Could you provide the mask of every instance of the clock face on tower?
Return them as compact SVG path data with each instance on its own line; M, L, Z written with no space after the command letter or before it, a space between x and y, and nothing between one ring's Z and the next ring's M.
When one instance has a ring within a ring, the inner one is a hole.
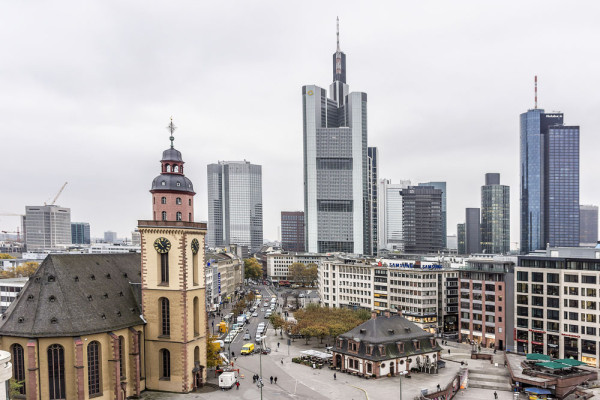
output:
M191 243L191 247L193 254L197 254L199 250L199 242L198 240L194 238Z
M170 242L167 238L161 237L157 239L156 239L154 243L154 247L157 252L160 253L165 254L163 253L168 253L171 247L171 243Z

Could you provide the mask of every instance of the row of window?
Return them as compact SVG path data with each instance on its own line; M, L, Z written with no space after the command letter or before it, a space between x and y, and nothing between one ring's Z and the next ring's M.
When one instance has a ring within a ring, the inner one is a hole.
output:
M182 205L182 199L179 197L178 196L175 200L176 205ZM167 204L167 198L165 197L161 197L161 204ZM192 205L192 201L191 199L192 198L188 199L188 205L190 206Z

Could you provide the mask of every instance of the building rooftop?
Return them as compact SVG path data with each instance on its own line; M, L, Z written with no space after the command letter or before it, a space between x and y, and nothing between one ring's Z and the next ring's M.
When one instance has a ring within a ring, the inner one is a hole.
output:
M125 254L52 254L47 257L0 320L0 335L7 336L35 337L77 336L111 331L146 323L141 317L141 256L135 252Z

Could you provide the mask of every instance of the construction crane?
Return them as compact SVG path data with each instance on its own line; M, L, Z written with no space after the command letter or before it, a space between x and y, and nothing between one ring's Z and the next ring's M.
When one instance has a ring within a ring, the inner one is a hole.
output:
M1 232L6 235L7 234L17 234L17 242L21 242L20 231L18 227L16 231L8 231L2 230Z
M68 183L69 182L65 182L60 189L50 204L50 205L54 205ZM47 205L45 202L44 205Z

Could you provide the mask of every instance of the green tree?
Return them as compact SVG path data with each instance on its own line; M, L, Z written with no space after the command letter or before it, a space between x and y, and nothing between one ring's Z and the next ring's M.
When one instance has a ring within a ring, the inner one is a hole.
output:
M310 263L306 268L303 275L304 275L304 282L310 284L312 287L317 280L318 276L318 266L314 263Z
M260 279L263 275L262 267L256 258L252 258L248 259L244 259L245 279Z
M13 259L16 258L6 253L0 253L0 259Z
M269 320L275 331L278 329L282 330L285 324L285 322L280 313L276 313L278 314L272 314L269 319Z

